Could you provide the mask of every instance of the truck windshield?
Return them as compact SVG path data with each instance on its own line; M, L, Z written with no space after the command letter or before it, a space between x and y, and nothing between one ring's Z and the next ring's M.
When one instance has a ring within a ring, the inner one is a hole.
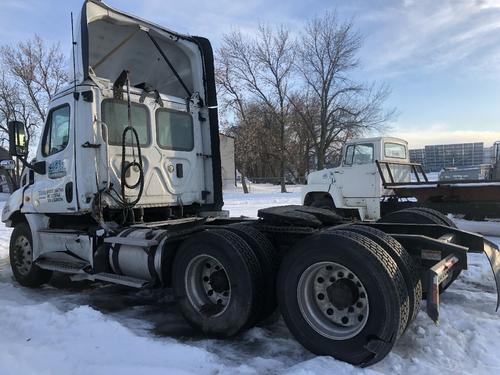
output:
M107 99L102 102L102 118L108 128L108 143L111 145L122 145L122 137L124 129L128 126L128 114L126 101L111 99ZM149 138L149 113L147 107L144 105L132 103L131 110L131 119L132 125L137 132L139 137L139 141L142 146L148 145L150 141ZM131 140L127 135L127 143Z
M156 114L157 138L157 142L160 147L164 149L182 151L191 151L194 147L193 123L191 115L189 113L164 109L159 109Z
M385 143L384 146L384 153L385 157L392 158L402 159L406 159L406 148L405 146L401 144L391 143Z

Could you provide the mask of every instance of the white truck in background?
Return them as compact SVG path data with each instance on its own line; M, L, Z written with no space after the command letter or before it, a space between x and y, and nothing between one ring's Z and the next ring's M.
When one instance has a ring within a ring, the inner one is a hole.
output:
M450 213L476 219L493 218L500 218L500 186L499 173L500 163L494 163L489 170L490 179L466 179L460 178L435 181L430 182L421 164L410 162L407 142L401 139L390 137L377 137L351 140L343 147L341 165L335 168L330 168L310 173L307 180L307 185L302 188L302 204L308 206L326 208L334 211L343 217L359 219L363 221L376 221L397 210L419 207L438 211L445 215ZM496 161L500 157L497 142L494 147Z
M347 142L343 148L341 164L337 167L313 172L308 175L307 184L301 190L303 205L322 208L333 209L342 216L357 217L363 221L375 221L381 218L381 201L384 196L390 196L394 193L383 186L383 182L378 169L376 161L384 161L398 163L391 171L398 182L411 182L411 166L409 158L408 143L404 140L392 137L378 137L374 138L356 139Z

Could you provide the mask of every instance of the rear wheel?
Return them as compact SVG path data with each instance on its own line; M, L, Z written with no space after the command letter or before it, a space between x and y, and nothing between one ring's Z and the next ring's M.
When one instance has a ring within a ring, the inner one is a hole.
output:
M12 233L10 241L9 254L11 266L15 279L22 285L28 287L38 287L49 281L52 275L51 271L44 270L40 268L33 263L33 248L31 230L27 223L18 223L15 227Z
M364 235L382 247L392 258L396 263L405 281L409 298L409 307L410 315L407 326L416 318L420 310L420 305L422 297L422 285L419 272L417 267L410 255L396 239L382 231L378 229L362 225L349 225L343 229Z
M396 340L402 333L408 320L408 310L404 306L406 291L406 286L395 262L380 246L367 238L355 233L341 230L323 232L306 238L297 244L284 258L278 276L277 289L278 300L283 317L290 331L305 348L318 355L328 355L356 365L368 365L378 362L390 351Z
M221 229L202 231L193 235L182 244L177 251L172 268L172 283L174 294L178 301L182 312L187 321L204 333L227 337L235 334L242 330L254 317L259 315L263 305L263 295L264 287L261 268L258 259L244 240L234 233Z
M416 207L414 208L410 208L406 210L409 210L418 211L427 213L432 215L439 219L443 224L452 228L457 228L456 224L452 220L442 213L436 210L430 208L422 207Z
M250 326L268 318L276 309L277 305L275 283L279 264L278 255L274 247L268 238L259 230L248 224L239 223L225 227L225 228L241 237L250 247L258 259L262 270L262 276L265 287L263 292L264 296L264 302L259 314L251 319Z
M456 229L456 225L447 217L435 210L424 208L410 208L393 212L380 219L379 222L384 223L397 223L420 224L428 224L445 225ZM443 281L440 285L440 291L441 293L448 289L461 273L461 270L455 270L448 279ZM422 297L426 298L426 293L424 292ZM451 221L451 225L447 224L447 221Z
M397 223L420 224L431 224L442 225L443 223L439 218L427 212L422 211L417 209L406 209L392 212L378 220L378 222L385 223Z

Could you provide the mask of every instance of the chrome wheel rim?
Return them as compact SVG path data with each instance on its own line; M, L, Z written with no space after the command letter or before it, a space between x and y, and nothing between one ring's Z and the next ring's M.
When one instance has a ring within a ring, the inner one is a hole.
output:
M325 337L335 340L344 340L354 337L365 327L369 314L369 304L367 292L363 284L356 274L344 266L333 262L318 262L307 268L300 277L297 289L297 295L298 303L302 316L315 331Z
M16 269L22 276L26 275L30 272L32 265L32 248L29 239L25 236L21 234L16 240L14 244L15 252L14 260Z
M231 299L231 291L230 280L226 270L220 262L215 258L207 254L203 254L197 256L190 261L185 272L185 283L187 296L191 304L201 313L205 315L214 316L222 314L226 309Z

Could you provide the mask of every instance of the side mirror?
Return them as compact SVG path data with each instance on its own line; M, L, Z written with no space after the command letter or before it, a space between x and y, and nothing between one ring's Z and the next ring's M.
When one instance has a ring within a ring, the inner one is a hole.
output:
M17 121L8 121L9 139L9 152L11 156L22 157L26 157L28 154L28 146L26 136L26 131L24 123Z

